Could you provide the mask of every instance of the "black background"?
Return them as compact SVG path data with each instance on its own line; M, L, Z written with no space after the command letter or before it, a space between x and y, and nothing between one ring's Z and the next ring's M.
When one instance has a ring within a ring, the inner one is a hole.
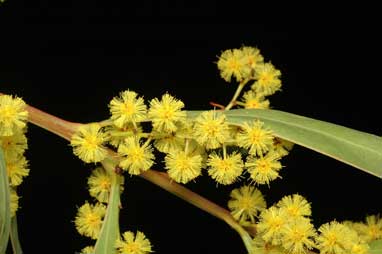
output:
M380 126L380 48L378 20L372 11L374 7L348 6L335 9L324 6L301 6L293 13L285 10L278 12L271 6L250 5L238 2L223 5L217 1L193 1L189 3L173 1L142 1L126 4L102 1L24 1L8 0L0 6L0 92L22 96L27 103L67 120L78 122L98 121L109 117L107 104L119 91L130 89L144 95L147 101L168 91L185 102L187 109L209 109L209 101L227 103L235 89L234 84L228 84L220 78L215 63L222 50L246 45L259 47L266 61L270 61L282 71L283 91L271 97L271 104L274 108L335 123L378 135L382 134ZM67 142L35 126L30 126L27 156L30 161L31 172L19 189L21 209L18 214L20 237L25 253L74 253L90 242L76 233L73 222L77 207L89 198L86 188L86 179L92 167L75 158ZM238 235L222 222L138 177L128 179L125 187L121 217L121 230L141 230L149 237L156 253L246 253ZM296 147L283 162L282 178L271 183L270 187L260 187L270 205L286 194L301 193L312 203L313 217L316 226L333 219L361 220L365 215L382 212L379 195L382 190L382 180L302 147ZM217 186L212 180L205 176L186 186L225 207L231 187Z

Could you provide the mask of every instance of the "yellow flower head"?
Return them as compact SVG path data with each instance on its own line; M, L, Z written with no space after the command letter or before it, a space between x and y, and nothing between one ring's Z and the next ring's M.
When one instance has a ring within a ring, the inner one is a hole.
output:
M6 158L22 155L27 148L28 147L27 143L27 139L25 135L24 131L15 131L13 135L9 136L0 136L0 146L3 150Z
M263 63L263 57L260 53L260 51L259 49L255 47L243 46L241 49L243 53L245 60L246 64L252 69L256 69L256 68L258 65Z
M100 125L95 123L91 123L93 124L84 125L80 127L76 133L72 136L71 141L71 145L73 148L73 153L86 163L95 162L99 162L103 160L107 155L107 151L103 145L103 143L107 141L106 135L101 129Z
M255 218L258 214L260 212L266 208L266 202L262 194L259 190L252 186L243 186L233 190L230 195L230 199L228 203L228 207L231 211L232 216L241 223L249 220L251 223L255 223Z
M366 217L366 223L362 223L358 224L357 229L361 237L364 241L369 242L374 241L372 240L382 239L382 217L381 219L379 215L371 215Z
M261 235L263 240L274 245L277 245L281 243L282 233L282 228L287 224L288 220L288 216L285 210L273 206L263 211L260 215L260 220L256 228Z
M117 239L115 247L117 248L119 254L146 254L152 252L152 247L150 242L142 232L138 231L137 232L135 236L133 232L128 231L123 234L123 240L119 239Z
M280 158L278 154L273 151L269 151L265 156L258 158L252 156L247 158L247 163L246 161L245 166L250 174L251 179L255 181L256 183L261 184L269 184L273 180L279 177L279 170L283 167L279 161Z
M320 234L316 239L317 247L320 251L320 253L325 254L345 254L350 253L351 249L352 249L353 245L359 243L359 236L355 231L344 225L335 221L331 221L333 222L327 223L322 225L318 230Z
M294 218L281 228L281 233L282 237L281 238L282 245L289 253L298 254L303 254L307 253L307 250L311 250L315 245L313 238L316 236L316 232L310 220L304 217L297 217Z
M272 131L263 127L264 123L256 119L251 125L246 122L243 125L243 129L237 136L237 142L239 146L249 149L249 154L256 155L262 155L268 151L272 146L274 137Z
M266 100L264 96L261 94L255 93L255 92L251 90L244 93L242 101L237 104L242 105L247 109L268 109L270 104L269 100Z
M243 164L240 153L233 153L230 155L226 155L223 159L215 153L211 153L207 161L207 166L209 166L208 174L217 182L224 185L232 184L243 172Z
M281 72L274 67L271 63L267 63L263 64L260 64L256 66L254 78L256 79L256 81L252 86L251 88L255 91L261 93L265 96L274 94L276 91L280 90L281 86L281 79L280 81Z
M28 115L28 113L26 110L26 104L22 99L17 97L13 98L12 96L6 95L0 95L0 136L12 136L15 132L19 131L25 127Z
M18 211L19 205L19 196L17 194L16 190L14 188L10 188L10 215L11 217L15 216L17 209Z
M165 162L167 171L170 178L179 183L183 183L184 184L197 177L201 174L202 164L202 159L201 155L197 154L190 154L184 151L175 151L169 153L165 158Z
M28 166L28 162L24 156L16 155L17 156L12 156L6 160L6 164L7 172L9 179L9 184L14 187L19 185L23 182L23 177L28 176L29 172Z
M273 145L275 152L276 152L282 157L288 155L290 150L292 150L294 143L291 142L277 137L276 138L275 136Z
M86 247L81 250L81 254L94 254L95 248L92 246L88 246Z
M284 196L277 204L277 206L285 209L289 217L294 218L304 216L310 216L311 214L311 207L310 205L305 198L298 194L292 194L294 195Z
M351 249L351 252L349 253L354 254L368 254L369 252L369 245L365 243L356 243L355 245L354 243Z
M80 207L76 216L75 220L75 224L77 229L80 234L89 237L93 239L97 239L100 232L104 216L106 212L106 208L103 204L99 203L95 205L91 205L88 203L86 203Z
M141 145L138 137L127 137L124 143L120 145L118 149L118 153L126 157L121 160L120 165L123 169L128 171L130 175L138 175L142 172L148 170L153 165L155 157L154 157L152 148L148 143Z
M198 116L195 121L194 130L194 137L200 144L204 146L208 149L213 149L221 147L223 143L227 141L230 137L229 127L225 120L225 115L219 114L215 111L205 111Z
M128 90L120 93L120 97L114 97L111 101L109 105L111 115L111 119L115 125L119 128L123 128L125 126L129 123L142 121L146 119L147 108L142 97L137 97L137 93Z
M244 79L249 78L251 74L251 69L249 65L249 60L247 55L245 55L243 51L239 49L232 49L234 50L229 49L224 51L219 58L217 65L218 69L220 70L220 74L222 78L230 83L232 75L239 82Z
M183 102L177 99L166 93L162 97L161 102L155 97L150 103L150 107L148 115L151 120L153 125L153 129L159 132L172 132L177 130L177 126L176 124L180 122L184 122L186 118L186 113L180 110L185 106Z
M91 175L88 179L88 183L90 195L98 200L99 202L106 203L108 202L109 197L111 189L111 178L109 174L101 167L97 167L97 168L93 170ZM123 188L121 184L121 192Z

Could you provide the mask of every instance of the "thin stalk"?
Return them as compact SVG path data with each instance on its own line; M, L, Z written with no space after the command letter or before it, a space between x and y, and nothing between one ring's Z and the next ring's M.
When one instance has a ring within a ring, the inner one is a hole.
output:
M245 85L248 81L248 79L244 79L246 80L241 81L238 86L237 89L234 94L231 100L227 106L226 105L225 110L229 110L230 109L235 105L236 105L236 101L241 92Z

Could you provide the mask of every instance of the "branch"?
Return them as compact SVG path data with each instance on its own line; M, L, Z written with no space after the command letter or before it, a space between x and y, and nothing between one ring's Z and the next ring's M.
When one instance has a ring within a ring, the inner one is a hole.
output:
M242 226L232 217L229 211L223 208L177 183L172 181L166 174L153 170L148 170L139 176L155 184L188 202L214 216L224 221L235 230L243 237L249 234L253 236L255 235L255 227L248 227L244 230ZM67 121L54 116L28 105L26 109L29 113L29 117L28 121L61 137L69 141L70 141L72 136L81 124ZM111 155L109 159L116 160L117 156L113 156L114 152L110 150L109 153Z

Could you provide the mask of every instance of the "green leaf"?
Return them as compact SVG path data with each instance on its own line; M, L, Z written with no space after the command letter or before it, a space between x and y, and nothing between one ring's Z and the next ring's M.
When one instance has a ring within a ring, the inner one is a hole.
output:
M355 167L382 179L382 138L378 136L362 132L338 125L297 115L275 110L251 109L239 109L237 110L231 110L222 112L227 116L227 121L231 124L240 126L245 122L249 122L258 119L265 123L268 127L274 131L275 136L287 140L328 156ZM197 116L201 112L197 111L188 111L188 116L192 118Z
M114 167L111 163L105 162L103 164L106 170L111 174L112 178L111 187L111 191L109 201L105 218L101 230L99 238L96 243L95 248L95 254L115 254L116 252L115 245L116 241L119 237L119 215L120 193L120 177L111 171L113 171Z
M381 254L382 252L382 239L374 241L370 243L369 242L369 246L370 248L368 254Z
M17 221L17 217L16 215L12 217L11 224L10 236L12 245L13 253L14 254L21 254L23 253L20 242L18 236Z
M8 245L9 236L11 220L10 215L10 195L8 179L5 161L3 151L0 146L0 254L5 253Z

